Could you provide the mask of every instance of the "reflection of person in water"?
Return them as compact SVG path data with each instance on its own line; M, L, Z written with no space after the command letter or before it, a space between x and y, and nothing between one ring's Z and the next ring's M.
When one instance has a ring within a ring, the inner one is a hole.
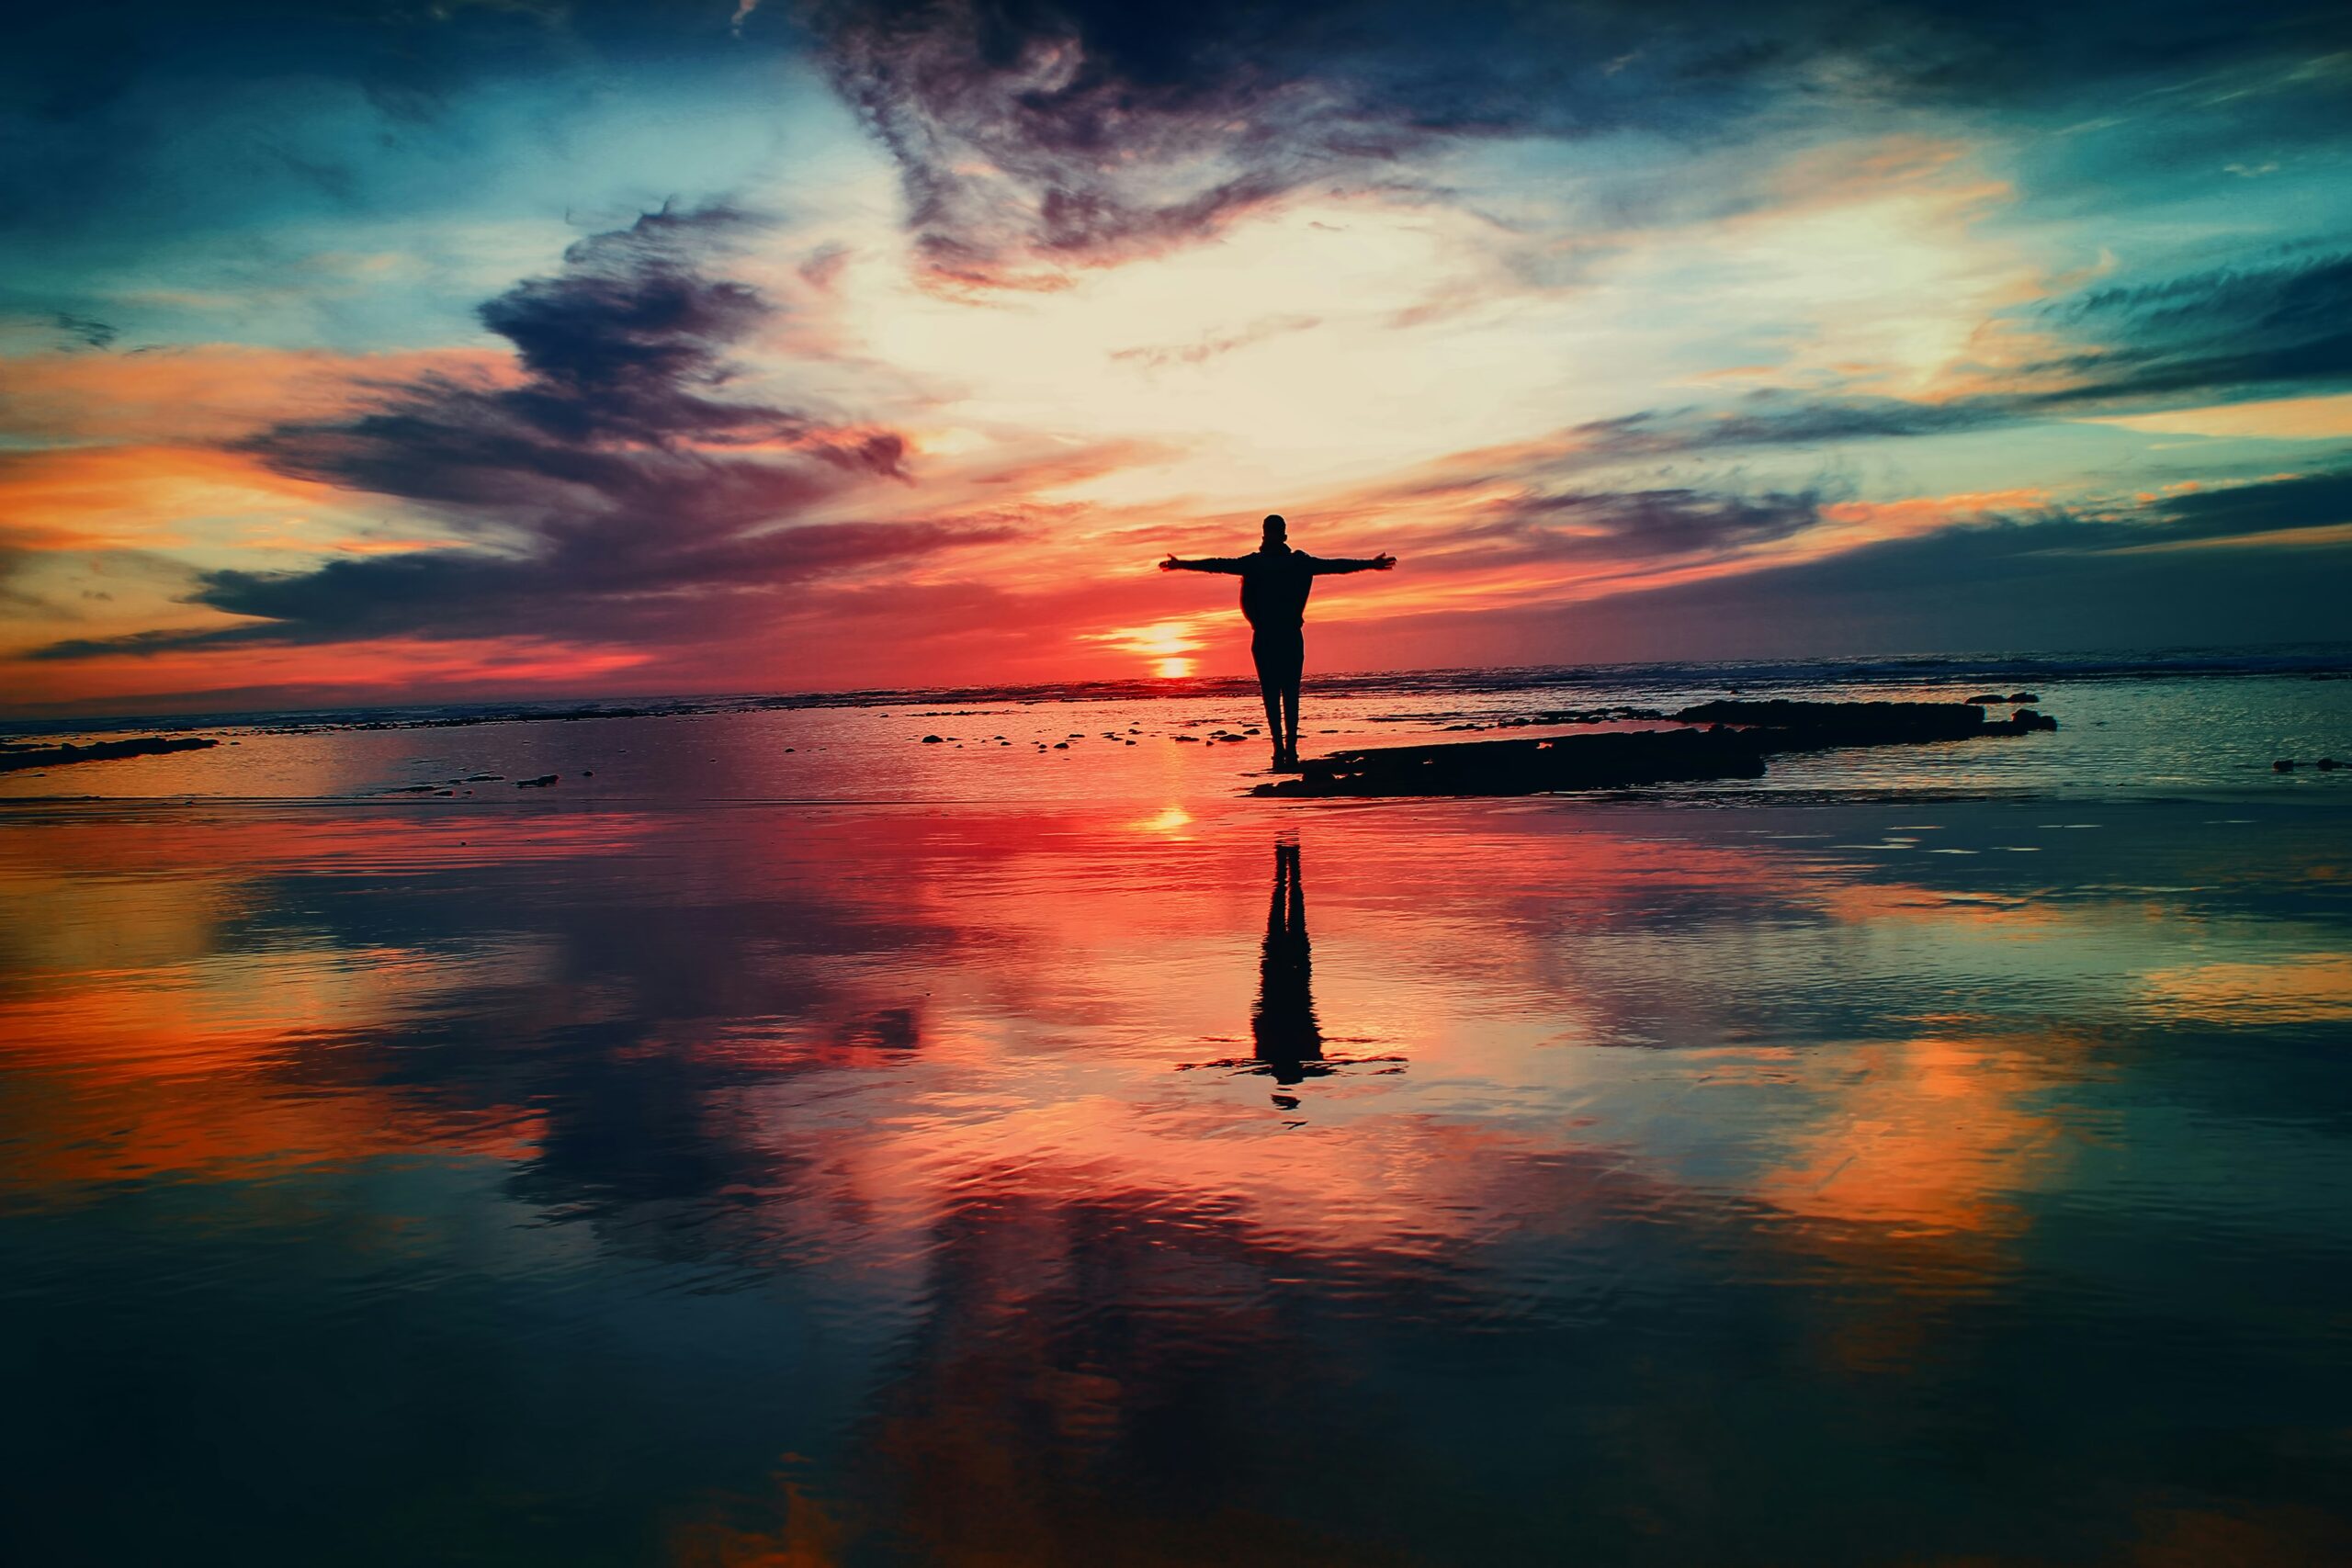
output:
M1240 606L1252 629L1252 649L1273 745L1275 770L1295 769L1297 762L1299 691L1303 669L1303 616L1314 577L1393 569L1396 558L1386 554L1368 558L1320 558L1289 548L1285 521L1279 514L1264 518L1261 548L1247 556L1185 560L1170 556L1159 564L1162 570L1193 570L1241 576Z
M1306 922L1299 845L1278 842L1275 849L1275 878L1261 955L1260 991L1251 1021L1256 1058L1271 1069L1278 1084L1295 1085L1311 1072L1322 1071L1323 1043L1311 993L1311 956Z

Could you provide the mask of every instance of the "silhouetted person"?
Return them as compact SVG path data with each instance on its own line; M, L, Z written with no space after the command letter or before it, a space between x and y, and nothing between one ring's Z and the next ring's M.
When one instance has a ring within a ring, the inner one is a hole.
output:
M1299 847L1294 843L1276 843L1275 879L1261 956L1260 991L1251 1021L1256 1058L1270 1066L1278 1085L1296 1085L1308 1074L1306 1064L1322 1062L1322 1041L1311 995L1311 955L1306 922Z
M1170 556L1159 564L1162 570L1193 570L1241 576L1240 606L1252 629L1252 650L1273 744L1276 770L1296 768L1299 691L1303 667L1303 616L1315 576L1391 570L1396 559L1386 553L1372 558L1319 558L1288 547L1284 518L1271 514L1264 519L1262 546L1254 553L1240 557L1185 560Z

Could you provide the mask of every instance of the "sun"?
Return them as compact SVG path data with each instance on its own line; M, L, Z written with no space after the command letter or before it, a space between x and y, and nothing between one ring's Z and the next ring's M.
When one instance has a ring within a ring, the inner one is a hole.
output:
M1141 657L1155 676L1164 679L1181 679L1193 674L1200 645L1194 622L1179 619L1080 635L1088 641L1108 645L1121 652Z

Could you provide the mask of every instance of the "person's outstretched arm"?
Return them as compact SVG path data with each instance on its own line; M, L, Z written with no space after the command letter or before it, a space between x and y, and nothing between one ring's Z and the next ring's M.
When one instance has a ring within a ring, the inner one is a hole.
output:
M1317 575L1338 575L1370 570L1390 570L1396 565L1395 556L1384 553L1376 557L1366 558L1310 558L1313 573Z
M1245 560L1236 558L1206 558L1193 559L1181 559L1171 555L1159 563L1161 570L1185 570L1239 575L1247 570Z

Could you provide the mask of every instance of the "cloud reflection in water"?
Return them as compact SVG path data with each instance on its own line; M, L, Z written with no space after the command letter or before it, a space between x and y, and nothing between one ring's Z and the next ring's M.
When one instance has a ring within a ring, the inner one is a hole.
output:
M2324 1306L2345 1284L2343 1098L2325 1060L2347 907L2287 869L2341 852L2339 826L2286 811L2222 829L2188 807L2116 809L2098 835L2041 829L2030 806L1933 807L1330 811L1285 817L1269 897L1265 817L1207 812L1171 832L1085 814L746 809L414 816L393 810L41 811L0 825L0 1327L56 1425L4 1449L22 1534L46 1551L99 1514L94 1476L205 1551L298 1562L362 1521L388 1561L452 1539L594 1561L1548 1561L1568 1531L1606 1561L2142 1562L2224 1536L2277 1562L2329 1551L2328 1476L2352 1366ZM254 1474L308 1501L258 1528ZM2038 855L1929 856L1937 849L2036 843ZM1179 1070L1229 1040L1227 1071Z

